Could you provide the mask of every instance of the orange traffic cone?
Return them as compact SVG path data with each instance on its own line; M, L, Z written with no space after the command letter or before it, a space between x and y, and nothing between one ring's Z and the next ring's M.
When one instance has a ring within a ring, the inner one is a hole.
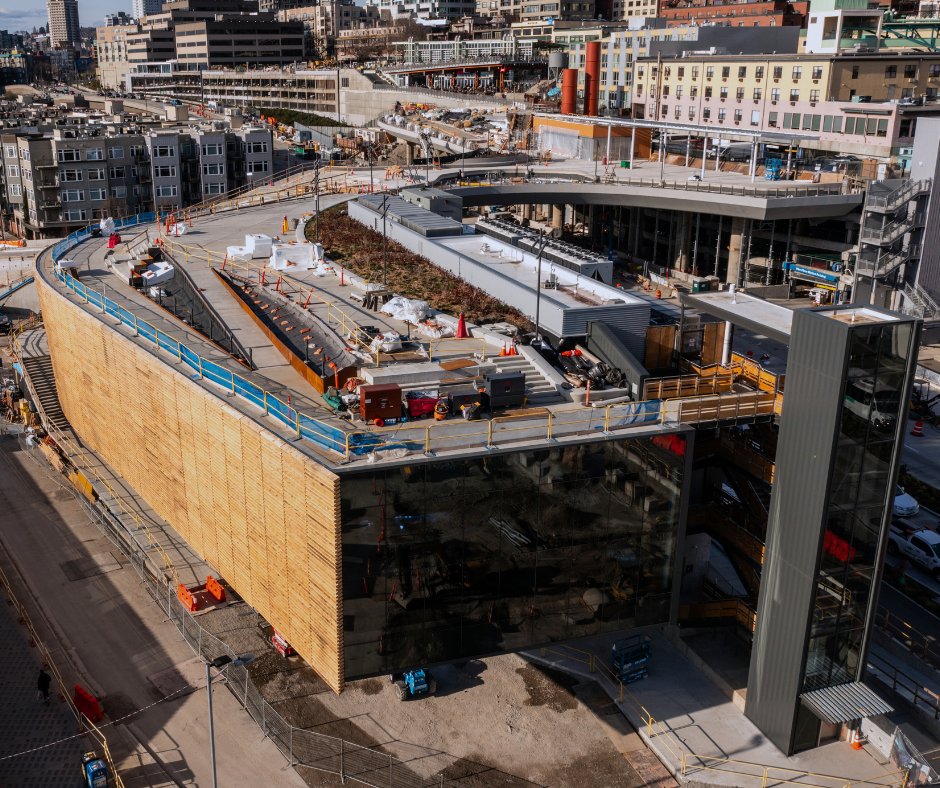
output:
M461 311L459 315L455 336L456 339L462 339L470 337L466 324L464 315Z
M507 349L505 343L504 344L501 348L499 355L501 357L505 357L507 354Z
M913 429L910 434L915 437L923 437L924 433L924 426L922 420L916 420Z

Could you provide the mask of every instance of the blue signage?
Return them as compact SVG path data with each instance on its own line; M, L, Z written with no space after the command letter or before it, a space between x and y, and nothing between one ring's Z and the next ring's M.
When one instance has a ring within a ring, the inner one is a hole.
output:
M803 266L792 263L785 263L784 268L790 271L792 275L796 275L816 280L834 284L839 282L839 276L822 270Z

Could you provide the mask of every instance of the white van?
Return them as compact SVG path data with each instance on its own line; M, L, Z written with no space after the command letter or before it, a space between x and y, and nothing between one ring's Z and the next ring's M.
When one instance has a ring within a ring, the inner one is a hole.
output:
M897 421L900 408L900 391L883 385L876 388L873 378L869 377L853 377L850 369L845 389L844 402L844 407L860 418L870 421L875 427L884 428L892 428Z
M813 287L808 292L808 297L818 305L824 305L829 303L834 292L826 288L818 287Z

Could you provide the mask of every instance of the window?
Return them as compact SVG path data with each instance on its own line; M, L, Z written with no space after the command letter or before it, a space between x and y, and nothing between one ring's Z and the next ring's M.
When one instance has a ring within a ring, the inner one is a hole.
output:
M61 198L62 202L80 202L84 200L84 193L82 190L72 189L64 189L61 193Z
M890 65L885 67L884 74L885 79L893 79L897 77L897 65Z
M110 147L108 150L108 154L109 158L114 159L124 159L124 148L119 146L114 147Z
M681 66L677 68L677 75L680 79L684 78L685 73L685 68Z
M219 183L211 183L209 184L204 184L203 189L204 194L223 194L223 184Z
M123 166L114 166L109 169L109 177L112 179L122 179L126 177L126 168Z
M842 116L833 116L832 123L832 131L835 133L842 133Z
M726 109L720 107L717 114L717 118L719 123L723 123L726 118Z
M688 120L690 121L694 121L696 116L696 111L694 107L690 107L688 110Z
M710 86L706 86L704 90L704 97L707 99L712 97L712 87Z
M261 153L267 153L268 149L268 144L265 140L264 142L249 142L247 145L247 152L252 154Z
M86 150L86 160L92 161L96 161L103 160L104 156L104 151L100 148L94 148Z
M127 187L122 185L120 186L116 186L111 188L111 194L112 198L118 199L122 199L126 198L127 192Z
M801 78L802 74L802 66L794 66L792 69L792 79L797 80Z
M202 172L204 176L215 175L223 175L223 165L219 163L202 164Z
M167 178L171 177L175 178L177 173L177 169L175 166L167 165L157 165L153 167L154 173L154 177L161 178Z
M817 80L821 79L823 75L823 70L822 66L814 66L812 69L812 79Z
M680 120L681 118L681 107L680 105L676 105L674 111L674 119L676 120Z
M745 88L739 86L736 90L736 99L739 101L743 100L745 96Z
M705 70L705 75L706 79L712 79L714 75L714 66L707 66Z
M762 88L758 87L753 89L753 100L762 100Z
M721 75L722 79L727 79L730 75L730 67L728 66L723 66L721 70Z
M819 101L820 94L820 90L810 90L810 102L816 103L815 102Z
M17 150L16 146L12 145L6 145L5 148L5 158L17 158Z
M742 110L736 109L733 116L735 122L739 123L743 120L743 115Z
M855 66L852 66L851 74L851 78L854 79L858 79L859 75L860 67L857 65L853 65Z
M105 180L105 172L103 168L97 168L93 169L86 170L87 179L90 181L101 181Z
M676 86L676 92L675 94L676 98L681 98L683 95L683 86L684 85L680 84Z
M760 80L764 78L764 66L757 66L755 69L755 79Z
M174 185L169 185L167 186L158 186L156 190L156 197L175 197L177 194L177 187Z
M791 89L789 98L791 102L799 101L800 97L800 93L799 89Z
M728 88L724 86L721 86L719 95L722 100L726 99L728 95Z
M877 137L887 137L888 119L880 119L877 121L876 134Z
M77 182L82 180L82 172L79 170L69 169L65 169L60 171L60 180L66 182Z
M775 80L782 78L783 67L779 66L775 66L773 69L772 75Z
M63 162L73 162L80 161L80 151L75 149L64 149L57 152L58 161Z
M15 178L19 178L19 169L18 165L7 165L7 173L8 177Z
M750 126L760 126L760 114L759 110L752 110L751 115Z
M71 209L67 210L62 210L62 217L64 221L87 221L87 211L83 209Z
M696 81L699 77L699 67L697 66L693 66L691 70L691 78Z
M771 101L776 102L780 99L780 90L777 88L771 88L770 95Z
M160 158L175 157L175 147L167 145L159 145L153 147L153 158Z
M28 148L23 148L20 152L20 158L24 161L30 161L30 152Z
M697 85L693 85L690 89L690 97L693 98L699 97L698 96L699 89Z
M138 157L146 155L146 146L140 145L131 145L129 151L131 157Z
M11 184L10 189L10 197L20 197L22 194L22 188L20 184Z
M708 106L703 109L702 117L704 121L710 120L711 116L711 110Z
M929 65L928 76L931 78L935 78L940 77L940 64L935 63Z
M89 199L93 201L102 201L107 199L107 193L105 189L90 189L89 192Z
M268 171L268 161L255 161L253 162L247 162L246 167L246 173L251 174L259 173Z
M664 97L668 97L670 92L670 86L667 84L662 86L662 96Z

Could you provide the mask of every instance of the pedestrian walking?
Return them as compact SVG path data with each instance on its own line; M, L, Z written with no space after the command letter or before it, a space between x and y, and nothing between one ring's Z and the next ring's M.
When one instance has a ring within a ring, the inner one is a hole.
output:
M45 705L49 706L49 693L51 682L51 677L45 670L45 665L40 669L37 684L38 691L37 694L37 699L42 699Z

